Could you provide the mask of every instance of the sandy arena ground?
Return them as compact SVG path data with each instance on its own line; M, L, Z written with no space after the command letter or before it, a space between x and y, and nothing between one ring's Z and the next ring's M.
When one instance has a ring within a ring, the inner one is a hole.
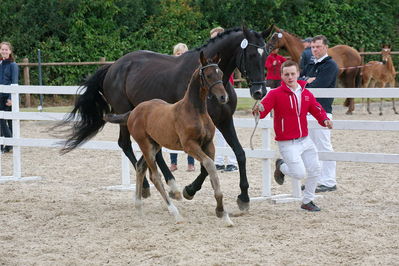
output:
M139 217L134 207L132 191L108 191L105 187L120 184L120 152L77 150L60 157L58 148L23 148L22 176L41 176L43 180L28 182L11 182L0 184L0 265L236 265L398 265L399 261L399 165L337 162L338 191L325 194L315 202L323 209L318 213L309 213L301 210L298 202L275 204L267 201L252 203L249 213L238 217L231 217L236 226L228 228L214 214L215 203L212 190L208 179L192 201L175 202L186 222L176 225L157 191L152 188L152 196L144 201L144 217ZM335 130L333 134L333 144L336 151L350 151L384 153L399 153L398 132L354 131ZM237 212L236 198L239 193L239 173L219 174L226 207L230 211ZM260 160L248 159L247 165L251 197L261 196L261 175ZM337 108L334 119L371 120L399 120L387 107L384 116L379 117L375 108L373 115L366 115L358 110L354 116L345 116L343 108ZM21 132L24 137L49 137L47 130L51 122L23 122ZM179 170L175 172L180 188L194 180L200 165L196 161L196 173L186 173L186 156L179 155ZM117 140L117 126L108 124L105 129L97 136L97 140ZM4 154L2 158L2 175L12 175L12 154ZM239 137L244 147L249 147L250 129L238 129ZM272 193L277 194L290 192L290 181L279 187L273 180ZM260 141L260 130L256 130L256 140Z

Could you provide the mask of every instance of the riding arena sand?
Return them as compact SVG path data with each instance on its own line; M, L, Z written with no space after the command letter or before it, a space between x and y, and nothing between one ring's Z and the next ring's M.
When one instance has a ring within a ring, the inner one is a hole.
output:
M22 176L41 176L42 180L26 182L9 182L0 184L0 265L269 265L399 265L399 166L394 164L337 162L337 191L325 193L315 201L322 208L321 212L313 213L300 210L300 202L274 204L270 201L252 202L248 213L231 218L234 223L234 227L227 227L215 215L215 202L212 189L208 178L193 200L174 201L186 221L177 225L155 188L151 188L151 197L144 200L144 215L140 217L134 207L134 191L110 191L105 187L121 184L121 159L119 151L107 151L78 149L61 156L58 148L22 147ZM399 153L398 132L333 130L332 136L335 152ZM239 193L239 172L219 173L225 206L230 212L238 213L236 198ZM371 116L358 109L352 116L345 115L345 109L337 106L334 118L338 120L377 120L398 121L399 115L394 115L390 108L385 108L383 116L379 116L375 106ZM32 138L51 138L48 129L54 122L42 121L22 121L21 126L21 136ZM247 172L250 184L249 196L256 197L261 196L261 160L247 158ZM181 188L193 181L199 172L198 161L194 173L186 172L186 155L179 155L176 179ZM94 139L116 141L118 136L118 125L107 125ZM2 175L12 175L12 154L2 154ZM272 194L291 193L289 178L281 187L272 180ZM249 147L251 128L238 130L239 139L244 147ZM261 130L257 129L253 142L260 148ZM251 117L247 114L238 114L239 117ZM277 150L275 142L271 140L273 149ZM132 169L132 183L136 175ZM165 154L166 162L170 157Z

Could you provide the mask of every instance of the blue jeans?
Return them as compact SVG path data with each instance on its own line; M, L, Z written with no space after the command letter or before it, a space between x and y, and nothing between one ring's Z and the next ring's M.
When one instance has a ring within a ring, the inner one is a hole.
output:
M179 154L175 153L170 153L170 156L171 164L177 164L177 155ZM194 158L188 155L187 156L187 160L188 164L194 164Z

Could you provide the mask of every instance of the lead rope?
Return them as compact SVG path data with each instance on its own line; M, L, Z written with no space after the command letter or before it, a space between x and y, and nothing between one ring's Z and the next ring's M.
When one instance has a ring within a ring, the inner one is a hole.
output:
M257 111L254 115L255 122L255 126L251 135L250 140L250 146L251 150L254 150L252 140L258 124L260 119L260 113L258 112ZM252 111L257 104L258 104L258 99L253 106Z

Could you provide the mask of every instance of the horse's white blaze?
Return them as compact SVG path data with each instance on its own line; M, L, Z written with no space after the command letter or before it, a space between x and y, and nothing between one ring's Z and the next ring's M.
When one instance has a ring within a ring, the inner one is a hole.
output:
M219 73L219 69L217 67L216 69L216 73Z
M257 50L261 57L263 54L264 50L262 48L258 48Z

